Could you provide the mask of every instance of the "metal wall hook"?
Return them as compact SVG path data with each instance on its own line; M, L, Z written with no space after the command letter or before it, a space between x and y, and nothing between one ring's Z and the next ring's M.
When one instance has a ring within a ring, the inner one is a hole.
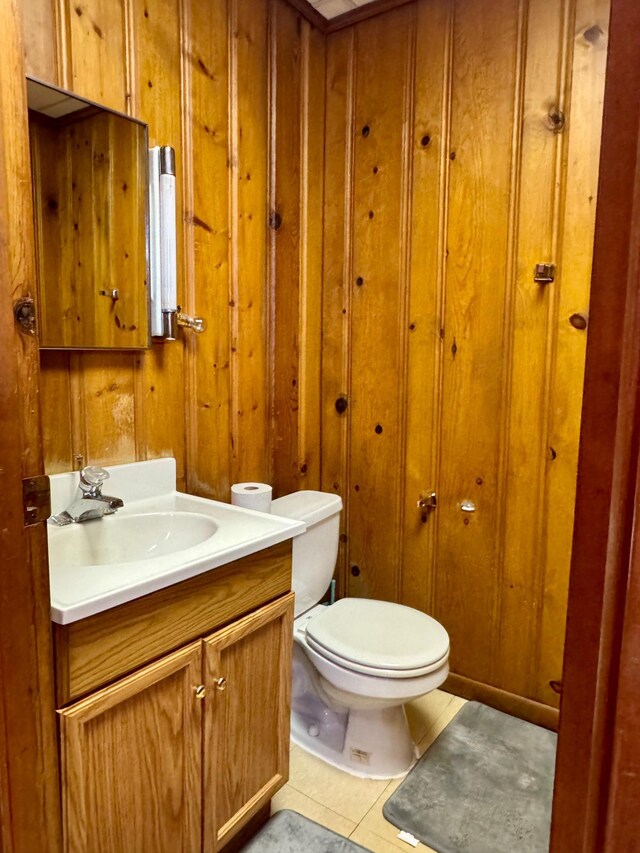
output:
M111 299L115 303L119 298L119 290L115 289L105 290L104 289L99 291L99 295L107 297Z

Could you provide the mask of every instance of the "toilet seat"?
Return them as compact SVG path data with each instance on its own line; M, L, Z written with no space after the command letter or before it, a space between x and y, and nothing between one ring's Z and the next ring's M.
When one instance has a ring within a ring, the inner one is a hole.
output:
M306 642L308 647L324 658L346 669L368 675L393 679L404 679L426 675L439 669L447 662L449 651L449 638L447 632L436 620L417 610L390 602L351 598L345 598L323 609L306 623Z

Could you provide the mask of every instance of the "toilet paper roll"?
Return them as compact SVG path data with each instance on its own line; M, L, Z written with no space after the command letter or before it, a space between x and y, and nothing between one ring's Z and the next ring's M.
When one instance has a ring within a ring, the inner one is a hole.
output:
M231 503L236 506L263 512L271 513L272 489L270 485L262 483L250 483L239 483L231 485Z

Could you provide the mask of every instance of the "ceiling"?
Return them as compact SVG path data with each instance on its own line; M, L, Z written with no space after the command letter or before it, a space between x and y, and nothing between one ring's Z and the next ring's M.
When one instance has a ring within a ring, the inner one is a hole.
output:
M311 5L319 11L325 18L330 19L359 7L367 5L376 0L310 0Z

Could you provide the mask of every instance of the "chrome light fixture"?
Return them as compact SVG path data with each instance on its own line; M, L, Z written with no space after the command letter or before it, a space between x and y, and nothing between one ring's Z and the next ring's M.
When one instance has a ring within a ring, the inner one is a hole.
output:
M200 333L206 329L206 320L201 317L191 317L181 313L177 300L176 205L176 183L175 150L169 146L157 146L149 150L149 258L151 325L152 336L168 341L176 339L178 325Z
M149 263L150 277L151 329L153 337L161 337L167 340L175 340L177 329L177 311L176 228L176 189L175 150L169 146L156 146L149 151L149 192L150 256Z

